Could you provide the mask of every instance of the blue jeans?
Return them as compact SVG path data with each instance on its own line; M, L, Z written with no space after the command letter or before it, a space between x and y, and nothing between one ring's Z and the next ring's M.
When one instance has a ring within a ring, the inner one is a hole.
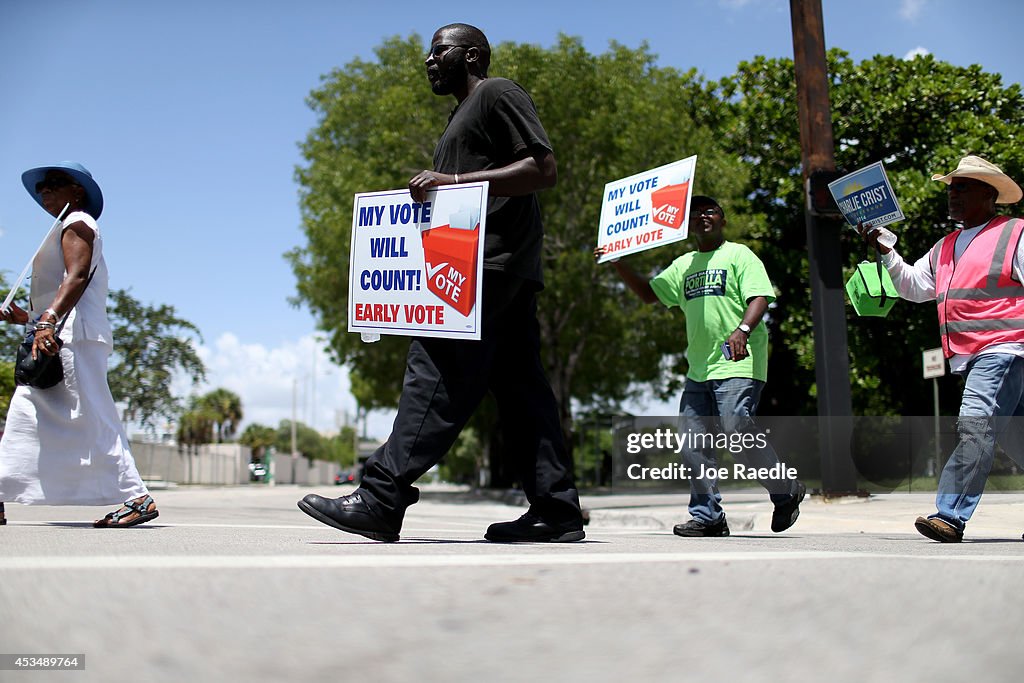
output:
M711 434L757 434L754 421L758 402L765 382L748 378L730 378L702 382L686 379L680 405L680 432ZM698 477L702 469L717 467L716 447L684 447L681 452L684 465L691 468L689 512L693 518L703 523L717 523L724 518L716 476ZM729 449L742 464L759 468L771 467L779 462L776 453L765 439L763 447L759 445L739 450ZM772 502L777 505L789 501L796 489L796 480L759 481L769 491Z
M996 440L1017 464L1024 467L1024 439L1019 418L1024 415L1024 358L1006 354L985 354L974 359L968 367L957 427L959 440L940 476L936 501L937 513L931 516L947 522L962 531L977 507L993 462Z

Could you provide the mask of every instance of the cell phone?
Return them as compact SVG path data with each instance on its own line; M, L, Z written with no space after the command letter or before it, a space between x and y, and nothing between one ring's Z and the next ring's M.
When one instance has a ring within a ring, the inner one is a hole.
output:
M726 360L732 360L732 354L731 349L728 342L722 342L721 348L722 354Z

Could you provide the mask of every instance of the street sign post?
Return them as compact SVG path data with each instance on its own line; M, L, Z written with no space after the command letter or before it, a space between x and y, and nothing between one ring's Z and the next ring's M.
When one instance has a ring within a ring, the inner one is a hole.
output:
M924 379L932 379L933 383L934 418L935 459L936 467L940 460L940 448L939 435L940 431L939 422L939 402L938 379L946 374L946 364L942 348L924 350L922 354Z
M922 351L923 365L923 376L926 380L940 377L946 375L946 366L942 348L936 348Z

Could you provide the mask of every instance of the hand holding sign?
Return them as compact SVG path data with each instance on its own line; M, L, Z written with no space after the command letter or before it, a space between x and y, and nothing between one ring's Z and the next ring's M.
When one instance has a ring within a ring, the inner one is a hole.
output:
M895 245L897 241L897 236L889 230L879 227L875 227L870 224L858 223L856 229L863 239L873 248L883 254L889 253Z
M621 256L679 241L687 237L690 191L695 173L696 155L685 159L606 184L599 226L598 247L602 250L600 254L595 253L601 263L617 259Z
M850 226L857 227L860 223L876 228L905 219L905 216L900 208L881 162L877 162L864 168L849 174L829 183L829 190ZM895 245L895 235L888 231L884 231L892 236L891 241Z
M353 214L348 315L348 331L361 333L367 342L383 334L480 339L482 315L480 309L481 275L488 188L488 183L469 183L428 189L432 181L424 176L420 194L397 190L356 195Z

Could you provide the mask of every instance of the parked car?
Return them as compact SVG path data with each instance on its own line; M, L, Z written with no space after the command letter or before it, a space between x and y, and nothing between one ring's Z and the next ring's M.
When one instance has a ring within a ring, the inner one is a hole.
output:
M354 485L358 484L358 473L356 469L350 469L348 470L343 470L336 474L334 483L337 485Z
M266 466L262 463L251 462L249 465L250 477L250 481L262 481L266 478L267 472Z

